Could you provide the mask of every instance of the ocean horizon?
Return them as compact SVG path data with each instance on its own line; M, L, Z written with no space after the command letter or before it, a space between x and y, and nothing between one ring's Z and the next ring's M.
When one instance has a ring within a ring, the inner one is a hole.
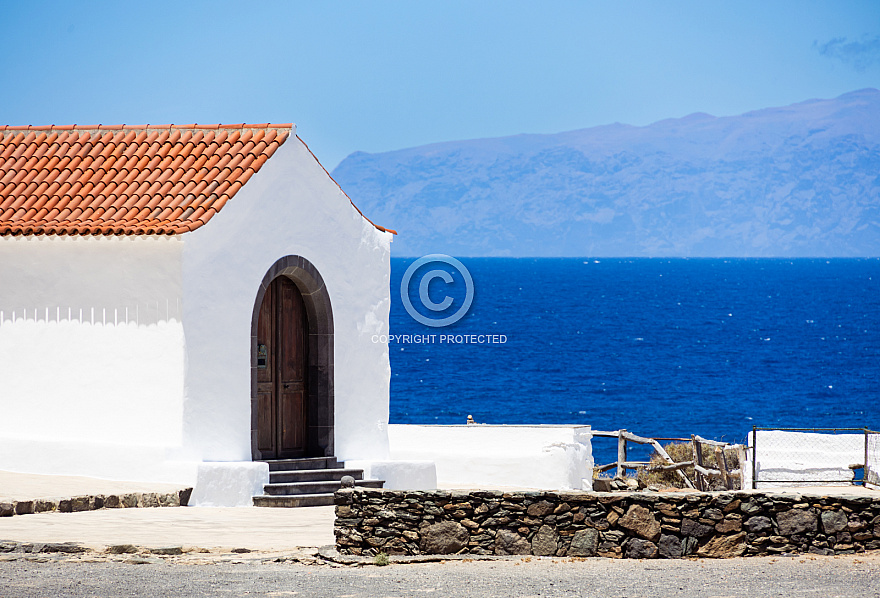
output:
M468 292L461 274L447 264L430 263L410 272L407 307L400 292L401 280L416 258L392 258L390 339L391 383L390 423L427 424L465 424L468 414L481 424L587 424L598 430L626 429L643 436L667 438L696 435L729 442L744 442L751 426L813 428L880 427L880 258L458 258L473 279L472 305L458 322L439 327L422 324L409 313L414 310L430 321L460 311ZM430 303L452 302L445 310L429 311L419 295L421 277L430 269L448 272L449 283L436 276L423 286ZM594 446L597 463L614 452L610 442Z

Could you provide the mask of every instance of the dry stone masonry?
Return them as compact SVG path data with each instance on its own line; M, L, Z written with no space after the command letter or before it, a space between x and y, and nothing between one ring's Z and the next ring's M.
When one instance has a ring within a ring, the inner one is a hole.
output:
M187 488L177 492L167 493L148 493L136 492L120 494L98 495L86 495L67 498L54 498L0 502L0 517L18 515L49 512L77 512L110 508L118 508L175 507L187 505L193 489Z
M498 492L401 491L345 488L336 493L335 537L338 551L343 554L371 556L379 553L412 555L427 554L530 555L626 558L730 557L787 553L843 554L880 549L880 493L876 496L816 496L746 492L688 493Z

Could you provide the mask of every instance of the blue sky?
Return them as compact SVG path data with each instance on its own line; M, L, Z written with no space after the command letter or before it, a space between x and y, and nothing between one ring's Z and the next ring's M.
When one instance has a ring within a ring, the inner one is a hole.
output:
M616 122L639 125L700 111L722 116L814 98L830 98L862 87L880 87L880 1L721 2L709 0L677 2L476 2L472 1L372 2L6 2L0 7L0 71L5 90L0 99L0 123L15 125L189 123L296 122L299 133L330 170L351 151L379 152L440 141L531 133L550 133Z

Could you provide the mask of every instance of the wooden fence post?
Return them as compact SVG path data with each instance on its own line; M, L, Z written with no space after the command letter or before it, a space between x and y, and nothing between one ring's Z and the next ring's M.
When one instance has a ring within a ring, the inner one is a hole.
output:
M730 478L728 474L726 458L721 447L715 445L714 452L717 466L720 473L722 482L727 490L732 489Z
M738 458L740 469L740 489L743 490L745 489L746 472L747 454L746 449L742 444L737 444L736 447L737 458Z
M627 460L627 442L623 434L627 430L618 430L618 454L617 473L615 477L622 479L626 477L626 468L624 464Z
M695 435L691 435L694 457L694 463L702 469L704 465L703 462L701 446ZM695 467L694 473L696 485L698 490L703 491L707 490L707 481L704 475Z

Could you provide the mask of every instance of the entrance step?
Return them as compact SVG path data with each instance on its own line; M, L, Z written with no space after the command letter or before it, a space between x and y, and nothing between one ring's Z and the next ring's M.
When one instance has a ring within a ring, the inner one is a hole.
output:
M340 467L335 457L322 457L320 458L288 459L268 461L270 482L264 486L264 495L254 496L254 505L264 507L302 507L334 504L333 493L341 488L341 480L345 475L354 478L356 487L383 488L384 480L363 480L363 470Z
M336 480L329 480L327 481L311 481L305 482L283 483L278 484L272 483L264 485L264 492L268 495L295 495L308 494L333 493L341 488L341 482ZM379 480L356 480L355 485L359 487L377 488L381 488L385 481Z
M335 457L322 457L318 458L306 458L292 459L270 460L264 461L269 464L270 472L277 471L309 470L328 469L333 469L338 467L338 462Z
M363 477L363 470L357 469L315 469L308 470L270 471L270 483L275 484L296 482L323 481L332 480L337 481L347 475L352 477L356 480L361 480Z

